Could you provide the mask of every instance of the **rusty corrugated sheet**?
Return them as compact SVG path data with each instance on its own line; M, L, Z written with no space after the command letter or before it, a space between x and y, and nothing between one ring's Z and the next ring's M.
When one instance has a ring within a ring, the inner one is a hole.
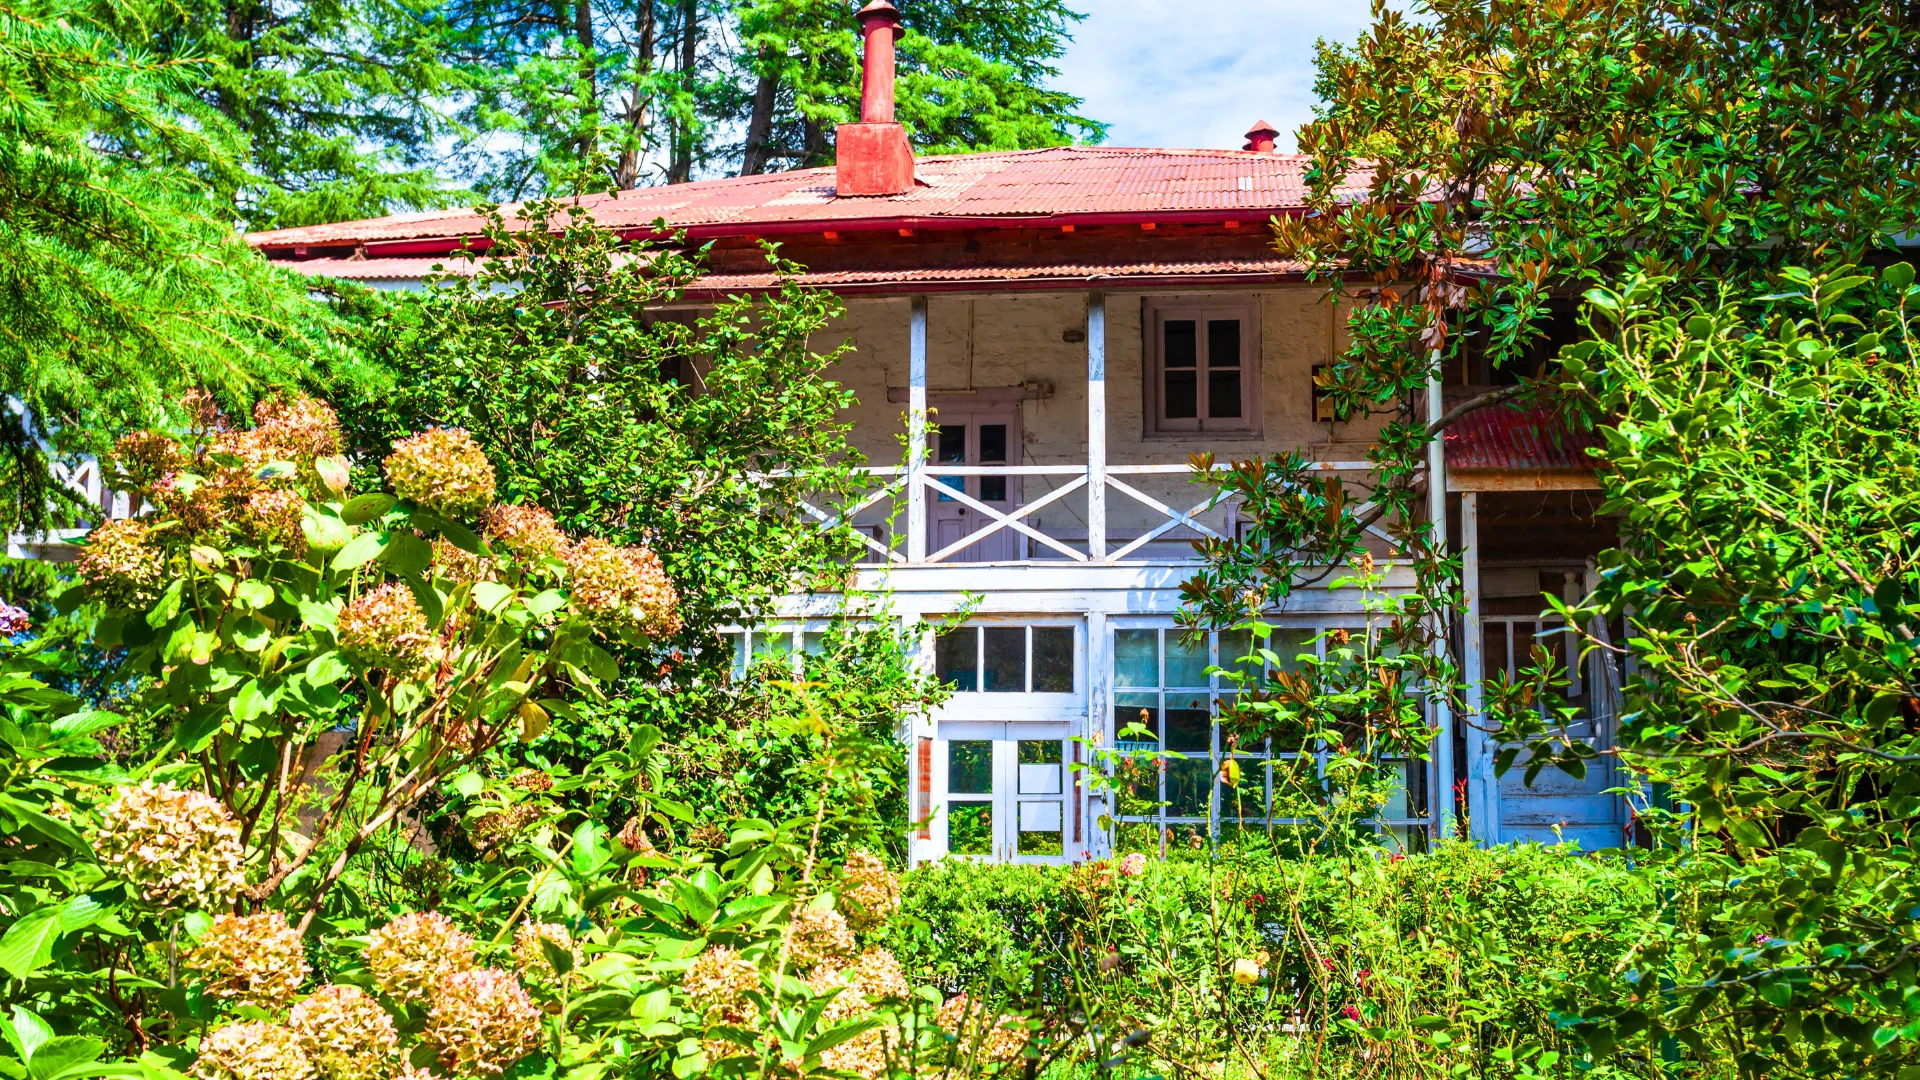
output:
M1306 199L1305 157L1241 151L1063 147L923 158L916 162L916 190L899 196L840 198L834 194L834 170L814 169L637 189L582 199L600 225L639 230L663 218L670 228L737 227L858 222L871 226L891 221L1154 214L1262 215L1301 207ZM469 210L449 210L248 234L251 245L270 249L392 243L477 235L485 223ZM1364 191L1365 176L1355 175L1346 194Z
M1585 450L1602 444L1594 433L1574 431L1548 410L1540 408L1518 409L1505 406L1495 406L1468 413L1444 432L1446 463L1449 472L1527 470L1585 471L1593 469L1593 460Z

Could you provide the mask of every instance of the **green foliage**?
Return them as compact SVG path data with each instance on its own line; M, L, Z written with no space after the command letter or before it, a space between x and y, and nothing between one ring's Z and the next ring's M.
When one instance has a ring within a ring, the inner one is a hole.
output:
M1533 1039L1570 1052L1546 1006L1566 980L1606 973L1632 943L1633 920L1653 904L1651 882L1618 863L1530 845L1486 850L1451 843L1431 854L1386 860L1375 855L1272 861L1107 861L1067 869L945 862L907 875L900 918L886 940L908 969L922 971L945 991L983 995L999 1007L1020 1007L1050 1022L1085 1024L1087 1065L1116 1054L1134 1075L1175 1073L1222 1063L1230 1075L1373 1076L1465 1069L1469 1075L1518 1075L1500 1056ZM1254 978L1234 979L1238 960L1251 961ZM1122 1046L1136 1027L1148 1037Z
M498 473L502 499L550 506L564 527L628 542L644 539L660 556L683 599L684 653L672 661L713 670L712 630L752 616L760 603L844 559L853 540L843 531L823 531L796 504L847 489L858 461L837 415L852 397L824 374L845 348L816 354L809 342L839 309L831 295L790 286L761 300L727 299L695 316L656 310L677 300L698 264L670 249L620 242L576 206L537 202L526 209L523 229L494 216L487 258L376 315L367 346L395 375L395 388L346 411L360 448L377 455L394 436L432 424L465 428L485 447Z
M1669 851L1655 870L1673 892L1625 971L1624 1004L1590 1011L1589 1039L1598 1046L1655 1044L1670 1035L1702 1057L1732 1056L1745 1069L1890 1075L1917 1062L1911 918L1919 905L1909 826L1920 786L1912 618L1920 592L1916 374L1914 271L1903 262L1880 272L1784 270L1772 294L1676 305L1656 278L1589 293L1597 340L1568 352L1563 363L1609 414L1605 509L1621 515L1622 546L1606 556L1594 611L1632 611L1631 649L1642 673L1629 687L1622 741L1632 761L1669 786L1685 811L1647 814Z
M0 411L0 525L38 528L49 524L49 507L70 498L49 470L70 454L102 451L120 431L183 420L179 404L196 386L238 403L268 387L307 383L329 369L354 369L353 358L330 341L331 319L292 277L268 267L233 232L228 215L208 184L239 169L244 146L230 124L194 99L194 87L209 74L200 61L144 53L92 28L83 11L61 0L0 7L0 318L0 394L26 408Z

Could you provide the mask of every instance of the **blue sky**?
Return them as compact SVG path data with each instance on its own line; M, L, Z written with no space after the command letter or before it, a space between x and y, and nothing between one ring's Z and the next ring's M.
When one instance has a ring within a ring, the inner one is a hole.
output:
M1077 9L1087 13L1061 63L1057 87L1086 98L1085 114L1110 123L1109 145L1238 148L1250 123L1263 118L1281 131L1280 149L1293 150L1293 131L1311 116L1314 42L1320 37L1351 42L1370 21L1367 0L1078 0Z

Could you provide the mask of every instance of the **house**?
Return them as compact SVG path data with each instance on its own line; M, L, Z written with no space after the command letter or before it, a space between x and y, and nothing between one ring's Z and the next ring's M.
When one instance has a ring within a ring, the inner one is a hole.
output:
M806 270L801 284L837 293L846 314L825 336L856 346L836 375L859 395L850 417L855 444L873 462L897 461L904 427L906 464L871 467L869 495L850 506L813 508L825 522L852 521L869 547L855 584L889 591L895 613L910 623L974 607L965 625L921 643L922 661L958 688L948 704L907 731L914 817L930 822L911 842L915 862L953 855L1056 863L1103 855L1115 836L1096 826L1107 815L1128 843L1162 843L1266 817L1267 747L1224 744L1214 714L1224 687L1207 669L1242 656L1246 639L1222 632L1189 642L1173 627L1196 538L1236 535L1235 506L1194 482L1190 453L1242 458L1299 450L1330 475L1361 475L1372 428L1364 418L1336 422L1317 402L1313 376L1345 347L1345 316L1271 248L1270 218L1303 211L1306 160L1273 152L1273 128L1256 123L1243 149L1058 148L916 159L892 113L893 7L877 0L861 12L867 48L862 122L841 127L837 167L637 189L585 200L601 226L651 236L657 219L712 248L710 270L685 296L688 304L775 286L757 245L771 239ZM1468 672L1511 670L1537 637L1564 650L1567 634L1538 622L1541 590L1584 592L1589 557L1610 541L1578 443L1540 416L1499 409L1476 413L1450 431L1430 470L1448 478L1448 530L1470 567L1470 610L1460 645ZM1555 775L1533 791L1493 776L1490 740L1470 724L1439 716L1451 731L1429 762L1400 763L1402 790L1377 825L1390 843L1418 845L1449 824L1456 780L1465 780L1475 835L1490 842L1561 835L1595 848L1620 844L1625 816L1606 767L1579 782ZM484 225L474 213L442 211L252 234L254 247L303 274L411 289ZM1147 748L1175 751L1140 804L1111 805L1070 767L1136 721L1153 732ZM1270 616L1294 651L1314 648L1325 631L1366 625L1360 594L1324 584L1298 592ZM803 649L836 597L794 596L769 623L738 631L740 654ZM1492 375L1451 371L1429 400L1453 400ZM1388 589L1412 585L1378 535ZM1225 756L1241 758L1245 783L1230 789L1217 779ZM1599 702L1617 677L1580 679L1574 692ZM1605 708L1591 738L1607 743Z

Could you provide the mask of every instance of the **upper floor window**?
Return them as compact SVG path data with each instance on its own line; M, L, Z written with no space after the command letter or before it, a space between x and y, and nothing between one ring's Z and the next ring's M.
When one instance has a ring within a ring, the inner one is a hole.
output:
M1259 434L1257 304L1251 300L1223 299L1193 300L1147 300L1144 312L1147 434L1210 433Z

